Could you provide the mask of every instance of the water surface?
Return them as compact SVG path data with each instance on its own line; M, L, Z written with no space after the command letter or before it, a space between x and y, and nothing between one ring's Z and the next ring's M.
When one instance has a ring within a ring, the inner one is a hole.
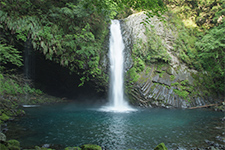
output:
M216 128L224 114L219 112L214 112L203 109L198 110L162 109L140 109L137 111L132 111L128 113L119 113L99 111L99 108L85 107L72 103L64 104L49 106L44 106L33 108L26 108L26 117L23 117L21 120L12 122L8 127L18 131L7 135L18 139L21 143L21 147L28 147L36 145L51 144L59 144L64 147L71 146L80 146L87 143L97 144L107 149L152 149L159 143L164 142L169 149L172 149L178 147L188 148L206 144L205 143L205 139L211 140L213 141L220 131Z

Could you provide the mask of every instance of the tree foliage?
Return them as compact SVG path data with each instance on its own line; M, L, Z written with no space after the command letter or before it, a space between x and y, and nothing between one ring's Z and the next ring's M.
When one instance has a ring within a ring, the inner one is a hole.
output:
M225 86L224 85L224 68L225 60L224 62L225 36L225 24L224 26L225 18L225 0L203 0L191 1L177 0L173 1L167 0L166 2L169 7L172 8L172 12L175 12L182 20L184 24L175 22L176 25L180 31L177 39L175 49L175 53L179 54L180 59L188 64L189 66L194 68L200 71L205 71L208 72L204 75L208 76L204 83L206 87L219 93L224 93ZM192 21L192 26L187 24L188 21ZM183 26L186 25L186 27Z
M39 0L35 1L31 0L18 0L14 1L8 0L2 0L0 7L0 22L2 25L0 32L6 36L8 41L13 41L8 44L14 45L15 41L20 43L21 45L28 40L32 40L32 45L34 49L39 51L45 55L47 59L57 62L66 67L70 68L71 71L76 72L81 76L82 85L84 81L97 76L100 78L104 76L99 63L105 38L108 32L108 26L110 19L113 19L123 8L127 7L135 9L150 9L157 14L163 10L164 6L162 2L157 0L152 1L142 0L135 1L119 0L102 0L104 1L96 0L63 0L56 2L53 0Z
M221 19L224 17L225 13L224 9L225 5L225 0L197 0L193 1L181 0L165 0L165 3L176 13L185 21L186 25L191 22L195 24L199 27L204 29L208 29L213 27L219 23L221 23ZM196 25L191 25L194 26Z
M160 38L160 37L152 27L151 31L147 26L146 29L146 33L145 31L146 38L146 42L143 42L142 38L138 39L137 43L133 45L132 53L132 57L134 62L134 67L139 68L137 72L140 72L144 70L144 67L142 66L149 65L152 63L169 63L171 60L171 58L167 51L165 46Z
M99 55L104 37L106 35L107 25L104 16L104 12L108 17L109 12L105 10L102 15L97 12L93 3L90 3L94 6L91 7L87 1L71 2L67 3L63 1L54 5L53 0L49 6L49 1L40 1L40 3L36 3L36 1L28 1L18 0L18 3L9 1L1 2L3 4L0 13L0 21L3 25L2 32L9 32L17 37L12 40L18 40L22 43L29 39L32 40L33 49L38 50L44 54L46 58L57 62L64 66L70 67L71 71L82 72L86 79L89 75L96 76L101 74L100 70L98 67ZM84 7L90 8L88 10Z
M225 33L225 22L222 22L224 23L209 30L205 35L200 38L202 39L196 42L196 46L198 47L200 60L203 67L209 74L213 80L214 84L207 85L219 92L224 92L225 87L224 82L225 84L225 70L224 66L225 62Z
M13 46L0 43L0 63L1 65L9 63L11 63L19 67L23 65L22 63L22 59L20 55L20 52L14 48L13 47Z

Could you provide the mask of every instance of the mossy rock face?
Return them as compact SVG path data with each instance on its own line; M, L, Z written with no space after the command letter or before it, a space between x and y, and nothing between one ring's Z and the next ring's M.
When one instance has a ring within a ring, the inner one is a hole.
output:
M81 150L81 148L79 147L69 147L65 148L65 150Z
M25 115L25 111L20 109L16 112L18 116L22 116Z
M20 150L20 147L12 145L9 145L8 148L10 150Z
M154 150L168 150L168 149L165 145L164 143L161 143L155 147Z
M3 113L2 114L0 117L0 120L5 121L9 120L10 118L10 117Z
M12 146L15 146L20 147L20 142L16 140L8 140L7 143Z
M8 150L8 149L4 144L0 144L0 150Z
M80 149L85 150L102 150L102 148L100 146L91 144L86 144L80 147L82 148Z
M169 75L173 75L173 71L171 67L168 67L166 71Z

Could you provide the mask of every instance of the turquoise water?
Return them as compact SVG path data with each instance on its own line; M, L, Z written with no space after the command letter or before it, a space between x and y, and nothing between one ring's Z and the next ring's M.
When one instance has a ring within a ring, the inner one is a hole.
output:
M215 130L224 114L219 112L214 112L202 109L198 110L162 109L138 109L137 111L133 111L129 113L118 113L99 111L99 107L85 107L72 103L64 104L47 106L43 106L35 108L25 108L27 115L21 119L13 122L9 124L9 128L13 128L15 131L9 135L19 140L22 147L28 147L36 145L51 144L56 144L64 147L71 146L80 146L89 143L101 145L105 149L115 149L119 150L124 149L152 149L159 143L164 142L169 149L178 147L187 148L198 146L204 146L206 139L213 141L218 134L220 134L218 129Z

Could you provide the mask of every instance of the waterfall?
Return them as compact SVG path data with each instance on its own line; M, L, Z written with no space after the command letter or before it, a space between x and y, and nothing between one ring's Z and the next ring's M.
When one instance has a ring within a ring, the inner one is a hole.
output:
M28 39L24 44L25 44L24 47L24 77L26 80L25 79L25 84L28 85L30 85L31 80L34 80L35 78L35 58L34 49L33 51L31 40ZM23 98L27 101L29 99L28 96L29 98L29 93L27 92L25 94L25 98ZM27 90L27 86L26 85L26 90Z
M27 40L25 43L24 50L24 75L25 79L34 80L35 76L35 56L34 51L32 47L31 40Z
M124 58L123 54L124 46L123 40L120 27L120 22L117 20L113 20L111 21L110 32L110 44L109 48L110 68L110 87L109 92L110 90L109 98L110 102L109 106L105 109L103 110L110 111L122 112L127 111L134 110L129 106L124 97L124 85L123 87L124 81L123 82L124 74Z

